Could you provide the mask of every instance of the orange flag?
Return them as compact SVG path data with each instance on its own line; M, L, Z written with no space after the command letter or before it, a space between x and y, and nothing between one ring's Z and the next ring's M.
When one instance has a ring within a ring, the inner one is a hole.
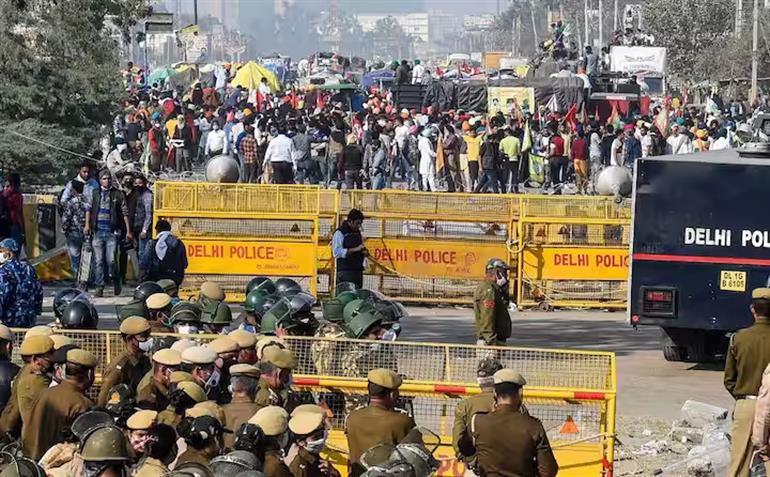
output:
M436 171L437 173L443 169L444 165L444 154L443 141L443 137L440 133L437 140L436 153Z

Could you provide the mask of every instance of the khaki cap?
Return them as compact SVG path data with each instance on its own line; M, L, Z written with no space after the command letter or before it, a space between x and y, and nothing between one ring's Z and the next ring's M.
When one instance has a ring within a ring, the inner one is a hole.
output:
M181 390L191 398L199 403L207 400L208 399L204 390L196 383L189 381L184 381L177 384L177 389Z
M512 369L508 368L504 368L496 372L493 376L494 384L509 383L517 385L522 386L526 385L526 381L522 375Z
M255 413L248 421L248 422L259 426L265 434L267 436L277 436L285 433L288 428L288 422L289 416L284 408L276 406L266 406Z
M166 348L156 351L152 356L152 360L157 363L167 366L180 366L182 362L181 354L175 350Z
M49 336L43 335L32 335L24 339L20 347L19 351L22 356L41 355L53 351L54 347L54 343Z
M178 384L184 382L194 382L194 378L190 373L182 371L173 371L169 376L169 382L171 383Z
M304 412L295 415L289 420L288 427L295 435L307 435L312 433L324 425L325 416L314 412Z
M770 299L770 288L757 288L752 290L752 299Z
M170 349L177 351L181 354L187 349L196 346L196 342L190 339L182 339L176 341L171 345Z
M213 401L209 400L195 404L193 407L186 410L185 415L193 418L207 415L217 419L223 426L226 422L226 416L223 409Z
M75 364L89 368L94 368L97 366L98 362L95 356L91 353L87 351L82 349L77 348L67 351L67 363Z
M171 304L171 298L168 294L164 293L156 293L147 298L146 303L147 308L151 310L159 310L163 309L167 307Z
M247 364L235 364L230 367L229 370L231 376L244 376L258 378L261 376L261 372L257 367Z
M327 417L327 411L323 408L315 404L303 404L298 406L291 412L291 416L293 417L301 413L314 413L322 415Z
M68 336L62 335L52 335L48 337L53 341L54 345L54 350L57 350L61 348L66 345L72 345L72 340Z
M215 353L220 354L234 352L238 352L239 348L238 344L235 340L231 338L226 336L222 336L211 341L206 345L209 349L213 350Z
M247 348L251 348L255 346L257 342L257 338L256 334L247 331L242 329L238 329L229 333L227 336L235 340L239 348L243 349Z
M225 294L223 290L220 285L214 282L208 281L202 284L200 288L200 294L212 300L223 301L225 298Z
M131 415L126 422L126 427L131 430L149 430L156 422L158 412L153 410L140 410Z
M138 316L131 316L122 321L119 329L120 333L130 336L138 335L146 332L151 329L151 325L149 324L148 320L142 317Z
M181 359L183 363L189 364L204 365L213 364L217 358L217 353L213 350L207 347L201 346L196 346L186 349L181 355Z
M402 379L398 374L391 370L383 368L375 369L369 372L367 376L368 381L387 389L398 389L402 383Z
M273 364L275 366L281 369L293 369L296 365L296 361L293 353L289 350L276 347L269 347L264 350L262 361Z
M3 340L12 342L14 340L14 336L13 333L10 328L4 325L0 324L0 339L4 339Z
M44 325L40 325L29 328L26 332L25 335L25 340L27 337L40 335L45 336L49 336L53 334L53 330L50 326Z
M286 348L286 343L280 338L273 336L266 336L259 339L256 345L257 357L260 361L263 357L264 349L269 346L274 347Z

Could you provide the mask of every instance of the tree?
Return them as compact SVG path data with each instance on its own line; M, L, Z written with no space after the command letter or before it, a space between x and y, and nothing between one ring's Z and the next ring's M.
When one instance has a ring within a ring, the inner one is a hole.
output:
M728 41L731 34L734 20L734 2L730 0L649 0L644 6L643 15L646 27L655 37L656 44L667 48L667 60L670 74L686 80L698 81L707 77L709 72L697 67L700 62L699 53L715 45ZM716 63L712 57L712 65Z
M396 58L401 59L407 57L409 52L411 39L405 32L399 23L391 15L378 20L375 24L372 33L373 52L375 56L387 59Z
M105 26L107 17L120 8L121 0L29 0L25 2L0 0L0 90L0 166L5 172L16 171L21 173L26 182L51 183L71 174L73 166L82 159L57 148L84 154L94 149L95 142L103 133L102 128L110 124L122 93L117 43L109 34ZM129 25L131 18L122 18Z

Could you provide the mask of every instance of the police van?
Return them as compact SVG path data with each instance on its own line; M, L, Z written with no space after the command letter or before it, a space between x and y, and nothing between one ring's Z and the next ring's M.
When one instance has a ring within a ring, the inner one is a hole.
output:
M749 308L752 288L770 286L770 146L765 143L752 143L739 150L713 151L695 154L646 158L637 160L634 177L628 308L630 324L634 326L657 326L661 328L663 354L668 361L707 361L725 353L730 333L752 325L753 319ZM770 128L770 118L765 124Z

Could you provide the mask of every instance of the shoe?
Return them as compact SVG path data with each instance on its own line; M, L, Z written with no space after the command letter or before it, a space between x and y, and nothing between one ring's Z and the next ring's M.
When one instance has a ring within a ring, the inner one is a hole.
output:
M94 293L94 296L97 297L103 297L104 293L104 289L102 288L97 288Z
M122 286L120 281L119 280L114 283L114 296L120 296L120 295L122 291Z

